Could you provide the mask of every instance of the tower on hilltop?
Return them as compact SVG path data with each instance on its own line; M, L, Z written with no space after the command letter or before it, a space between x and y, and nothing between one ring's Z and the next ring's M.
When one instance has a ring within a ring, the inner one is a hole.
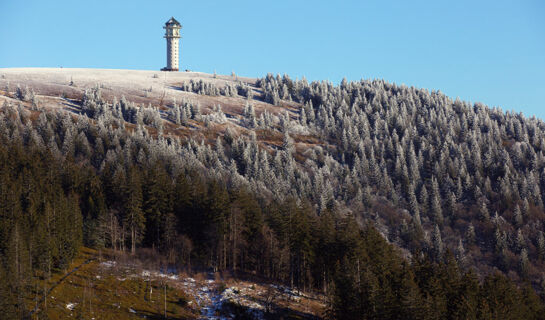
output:
M181 25L175 18L171 17L165 24L164 29L165 29L165 33L164 37L167 41L167 66L161 70L165 71L179 71L179 39L181 38L180 33Z

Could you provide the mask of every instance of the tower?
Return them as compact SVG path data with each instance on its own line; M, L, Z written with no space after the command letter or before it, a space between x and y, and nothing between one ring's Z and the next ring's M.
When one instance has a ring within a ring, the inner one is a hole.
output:
M164 38L166 38L167 42L167 66L161 70L166 71L179 71L179 44L181 24L175 19L172 16L165 24L164 29L166 30Z

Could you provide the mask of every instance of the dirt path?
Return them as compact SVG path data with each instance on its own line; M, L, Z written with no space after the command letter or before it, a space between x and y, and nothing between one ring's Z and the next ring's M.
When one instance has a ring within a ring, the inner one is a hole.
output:
M46 297L51 294L52 291L65 280L65 279L78 270L83 266L97 259L93 258L90 258L85 261L68 272L61 278L52 286L48 290L46 295L42 296L36 305L33 310L30 311L29 316L30 318L34 314L43 303L44 302Z

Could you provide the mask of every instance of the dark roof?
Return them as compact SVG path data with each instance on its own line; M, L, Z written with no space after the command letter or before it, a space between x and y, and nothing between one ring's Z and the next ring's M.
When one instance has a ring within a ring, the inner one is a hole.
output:
M173 25L177 26L181 26L181 24L173 17L171 17L166 23L165 25L168 26Z

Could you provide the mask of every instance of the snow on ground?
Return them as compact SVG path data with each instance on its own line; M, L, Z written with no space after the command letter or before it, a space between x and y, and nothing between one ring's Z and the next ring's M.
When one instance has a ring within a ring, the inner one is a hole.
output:
M114 261L104 261L100 263L101 266L110 268L115 266L116 264L116 262Z
M156 278L167 278L171 280L178 280L178 275L177 275L173 273L167 273L143 270L140 276L143 278L147 278L151 277Z
M66 308L72 311L74 309L77 304L78 303L68 303L67 305L66 303Z
M265 306L250 299L251 296L248 291L248 288L244 287L240 288L236 287L229 287L221 293L220 303L227 302L233 302L248 308L250 312L255 319L264 319Z
M134 266L116 264L112 261L106 261L99 264L106 269L115 266L124 270L126 279L138 277L147 281L155 279L167 279L169 284L183 291L193 299L187 305L197 307L201 312L201 319L223 320L232 319L234 315L225 314L226 310L223 306L227 303L245 307L254 319L263 319L267 308L265 304L267 300L271 299L281 307L292 307L307 304L311 301L317 302L317 298L282 285L268 285L245 281L232 281L215 280L215 274L209 273L197 279L190 277L182 277L176 274L174 269L167 269L163 272L159 271L143 270L136 272ZM308 310L299 310L303 312L308 312ZM219 291L221 287L224 291Z
M217 290L220 283L226 285L221 281L207 280L195 285L198 289L197 295L200 299L199 305L205 304L202 310L202 319L232 319L235 315L224 315L227 309L223 308L225 303L237 305L244 307L247 313L254 319L264 319L267 308L266 303L268 302L271 307L275 305L278 307L291 309L308 314L313 314L308 307L312 304L322 310L325 306L322 301L318 296L301 292L285 286L263 284L245 281L228 281L228 285L221 293Z
M228 76L214 76L210 74L199 72L170 72L146 70L98 69L70 68L0 68L0 91L8 88L10 92L15 92L17 86L30 88L41 98L42 104L47 106L62 105L59 101L47 101L46 97L58 97L66 95L73 98L80 97L85 90L99 86L102 92L102 97L108 100L114 97L120 98L124 96L129 100L146 105L150 103L154 105L170 102L175 100L179 102L185 99L202 101L205 106L211 103L210 98L186 92L180 90L180 85L185 82L202 80L213 84L219 87L224 87L227 83L234 84L240 81L253 84L257 80L252 78L235 78ZM221 103L223 98L217 96L214 103Z
M217 76L216 78L211 74L199 72L169 72L150 70L103 69L79 68L0 68L0 79L7 81L14 81L23 80L59 84L68 84L72 82L75 86L91 87L100 84L107 88L110 87L126 87L134 89L149 89L151 85L158 89L170 88L173 85L193 79L197 80L202 79L220 86L222 86L229 82L240 81L253 83L256 80L252 78L238 77L234 79L230 76Z

